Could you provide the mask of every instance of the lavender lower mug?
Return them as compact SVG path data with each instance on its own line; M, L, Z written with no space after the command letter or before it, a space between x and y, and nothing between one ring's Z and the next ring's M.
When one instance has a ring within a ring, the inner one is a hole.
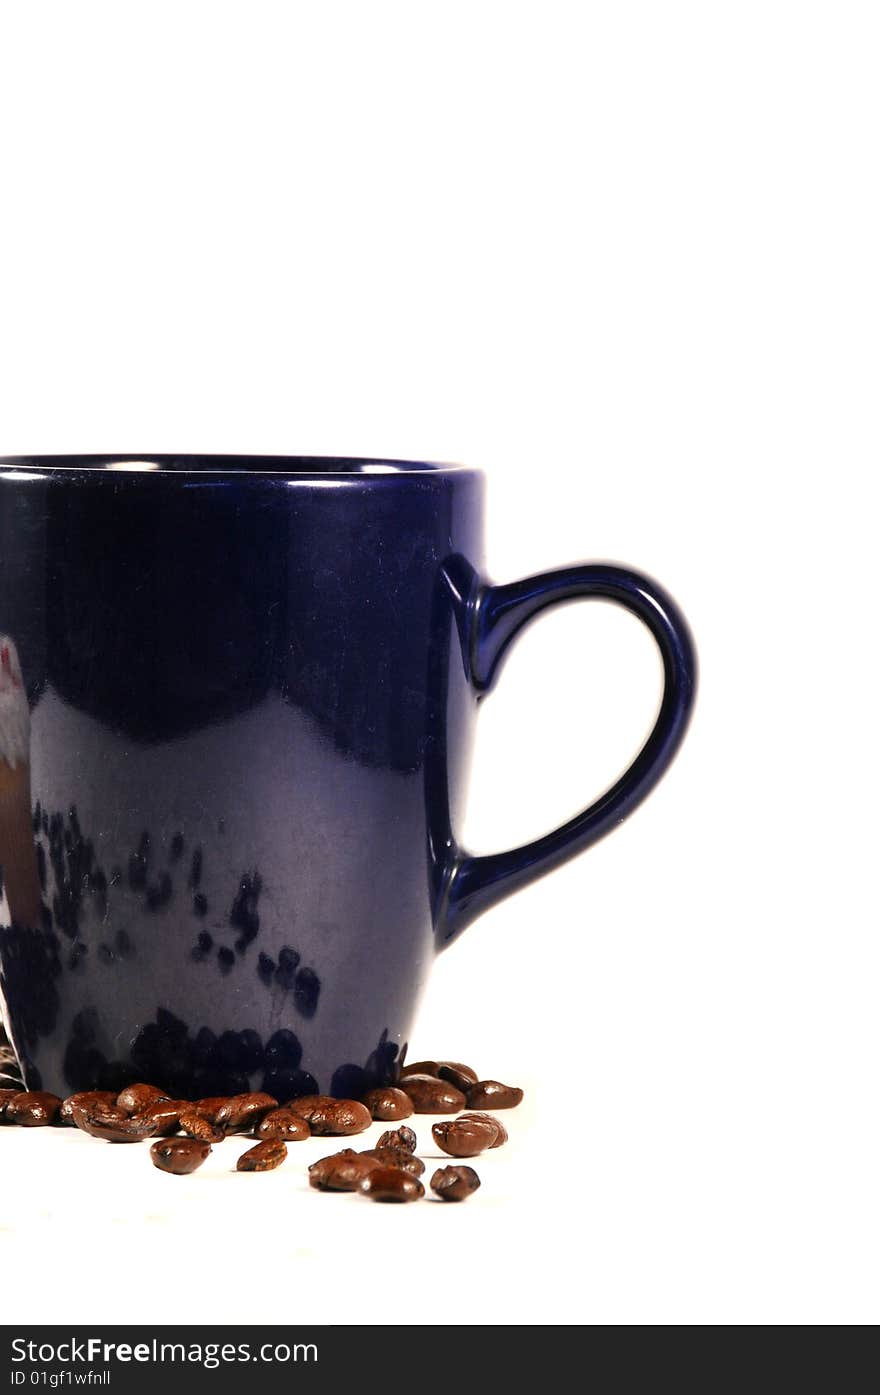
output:
M631 570L604 564L580 564L508 585L492 585L483 574L484 477L474 469L372 460L151 455L18 457L0 461L0 971L6 1022L28 1086L62 1094L145 1079L190 1098L262 1087L282 1100L314 1088L347 1096L395 1078L431 958L487 907L591 844L625 818L662 776L684 736L694 696L696 665L688 628L675 604L655 582ZM489 856L471 856L458 842L478 702L493 686L513 638L550 605L586 597L618 602L644 620L661 650L666 686L654 729L632 765L608 791L569 822L526 846Z

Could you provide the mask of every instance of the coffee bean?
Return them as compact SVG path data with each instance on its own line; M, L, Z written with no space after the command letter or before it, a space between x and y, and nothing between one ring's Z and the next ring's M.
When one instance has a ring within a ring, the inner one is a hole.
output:
M79 1105L86 1108L92 1103L97 1103L107 1106L115 1105L117 1097L114 1091L87 1091L76 1093L64 1099L59 1109L58 1122L66 1126L74 1127L73 1110L74 1105Z
M459 1119L452 1121L434 1124L432 1128L432 1135L437 1145L445 1152L454 1157L467 1157L474 1156L491 1147L497 1136L497 1131L492 1124L474 1119Z
M161 1139L153 1144L150 1149L151 1160L158 1169L174 1175L188 1175L202 1165L212 1151L209 1143L188 1137L178 1138Z
M296 1111L302 1117L307 1119L310 1112L330 1110L338 1103L335 1097L316 1093L295 1096L282 1107Z
M414 1153L417 1145L417 1138L415 1133L411 1128L404 1126L398 1129L384 1132L380 1137L376 1145L377 1148L389 1148Z
M218 1128L203 1116L193 1110L179 1114L179 1128L191 1139L211 1144L223 1141L226 1136L222 1129Z
M402 1089L391 1087L383 1087L370 1090L362 1096L362 1103L368 1108L373 1119L381 1121L394 1121L410 1117L413 1112L412 1102Z
M5 1117L7 1121L26 1127L38 1127L51 1125L56 1121L62 1102L57 1095L41 1091L22 1091L15 1093L15 1097L7 1102L5 1110Z
M460 1115L458 1121L471 1120L477 1120L491 1125L495 1131L495 1140L488 1146L492 1149L499 1147L508 1141L508 1136L505 1126L491 1114L479 1112L468 1112Z
M369 1110L359 1102L317 1094L302 1096L292 1099L286 1106L309 1123L312 1134L349 1136L364 1131L372 1122Z
M395 1167L413 1176L419 1177L424 1173L425 1166L421 1159L404 1149L382 1148L377 1148L364 1151L361 1155L374 1160L380 1165L386 1168Z
M10 1088L4 1088L0 1090L0 1123L5 1122L13 1122L10 1120L4 1120L5 1111L7 1104L18 1096L22 1091Z
M380 1166L367 1174L359 1184L357 1190L374 1201L397 1203L414 1201L424 1196L424 1187L418 1179L394 1167L387 1168Z
M122 1090L117 1097L115 1103L121 1108L126 1110L130 1113L138 1113L156 1100L168 1098L167 1094L155 1086L143 1083L135 1083Z
M465 1108L467 1102L464 1094L450 1084L428 1074L417 1074L401 1078L400 1086L410 1098L416 1113L437 1114L445 1114L456 1113Z
M278 1100L269 1094L260 1092L251 1092L230 1097L217 1111L213 1122L227 1133L245 1133L256 1127L267 1113L278 1108Z
M136 1115L132 1116L132 1121L152 1129L150 1136L164 1136L176 1133L181 1114L194 1112L191 1103L187 1101L159 1098L150 1103Z
M256 1129L256 1136L260 1139L278 1138L293 1142L306 1140L312 1132L307 1121L289 1109L279 1108L268 1112L263 1118Z
M287 1158L287 1146L281 1138L270 1138L249 1149L239 1157L235 1169L240 1172L262 1172L275 1169Z
M85 1107L74 1105L72 1111L75 1126L93 1137L114 1143L135 1143L154 1136L156 1132L152 1120L136 1116L131 1116L117 1106L105 1106L95 1103Z
M308 1170L310 1186L323 1191L355 1191L366 1175L380 1167L380 1162L374 1158L347 1148L338 1153L324 1158L311 1165Z
M442 1061L438 1063L438 1069L436 1073L440 1079L447 1081L466 1094L470 1086L477 1083L479 1078L476 1072L468 1066L458 1062Z
M471 1167L463 1166L447 1166L434 1172L430 1184L431 1188L442 1200L455 1202L464 1200L480 1187L480 1177Z
M467 1103L469 1107L479 1109L486 1108L503 1109L516 1107L523 1100L523 1090L517 1087L508 1086L493 1080L484 1080L472 1085L467 1093Z
M423 1074L438 1078L439 1063L436 1061L425 1060L407 1064L401 1068L401 1078L415 1074Z
M201 1098L195 1102L194 1109L212 1123L216 1124L221 1111L226 1111L231 1102L232 1097L227 1095Z
M369 1110L358 1101L348 1099L336 1100L336 1106L331 1119L333 1133L346 1136L361 1133L372 1123Z

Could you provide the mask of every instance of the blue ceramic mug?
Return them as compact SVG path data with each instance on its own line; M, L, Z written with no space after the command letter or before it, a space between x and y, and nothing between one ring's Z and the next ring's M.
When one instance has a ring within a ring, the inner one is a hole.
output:
M686 623L667 593L637 572L603 564L577 565L507 585L491 585L482 574L484 478L476 469L350 459L172 456L61 457L4 459L0 464L0 962L6 1021L29 1086L64 1093L146 1079L188 1097L264 1088L282 1100L314 1088L348 1096L395 1077L431 958L484 909L593 843L627 816L659 780L683 739L695 692L695 655ZM660 647L665 673L664 696L654 729L632 765L594 804L546 836L509 852L473 857L458 843L477 702L492 688L512 639L549 605L587 597L617 602L643 619Z

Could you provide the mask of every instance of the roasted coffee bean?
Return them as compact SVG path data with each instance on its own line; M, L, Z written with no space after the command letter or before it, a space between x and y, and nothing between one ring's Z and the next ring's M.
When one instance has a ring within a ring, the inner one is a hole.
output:
M357 1190L374 1201L397 1203L414 1201L424 1196L424 1187L418 1179L394 1167L388 1168L380 1166L367 1174L359 1184Z
M276 1138L291 1142L302 1141L310 1136L311 1130L307 1121L289 1109L279 1108L268 1112L258 1125L255 1136L262 1140Z
M403 1090L389 1086L373 1089L362 1096L362 1102L370 1112L373 1119L380 1121L394 1121L404 1119L411 1116L413 1112L413 1106L409 1097Z
M458 1121L474 1119L491 1125L495 1131L495 1140L488 1146L492 1149L499 1147L508 1141L508 1135L505 1126L496 1118L490 1114L479 1112L468 1112L460 1115Z
M194 1107L196 1111L211 1122L216 1124L220 1111L225 1111L230 1104L232 1097L227 1095L202 1098L196 1101Z
M384 1132L377 1141L376 1148L391 1148L414 1153L417 1145L417 1138L415 1132L406 1125L398 1129Z
M0 1090L0 1123L4 1122L5 1111L7 1104L18 1096L22 1091L10 1088L4 1088ZM10 1120L5 1120L5 1122L13 1122Z
M425 1170L425 1164L418 1157L404 1149L378 1148L365 1151L360 1155L374 1160L383 1167L395 1167L415 1177L421 1176Z
M436 1073L440 1079L447 1081L461 1091L466 1094L471 1085L477 1083L479 1078L476 1072L468 1066L461 1063L441 1060L438 1064L438 1069Z
M119 1093L115 1102L119 1107L131 1113L139 1113L156 1100L167 1099L168 1095L157 1087L149 1084L137 1083L128 1086Z
M210 1143L187 1137L160 1139L150 1147L151 1160L158 1169L174 1175L185 1175L193 1172L202 1165L212 1151Z
M468 1157L475 1156L492 1146L497 1136L497 1131L493 1124L471 1118L467 1119L460 1118L453 1121L434 1124L432 1128L432 1135L437 1145L445 1152L454 1157Z
M308 1121L312 1135L335 1135L348 1136L363 1132L372 1122L369 1110L362 1104L356 1101L318 1094L302 1096L292 1099L285 1107Z
M467 1103L470 1108L479 1109L503 1109L516 1107L523 1100L523 1090L517 1087L508 1086L493 1080L483 1080L470 1087L467 1093Z
M117 1106L106 1106L94 1105L84 1108L78 1105L73 1105L73 1119L76 1127L96 1138L115 1143L135 1143L154 1136L156 1132L152 1120L137 1116L131 1116Z
M245 1133L256 1127L267 1113L278 1108L278 1100L269 1094L260 1092L250 1092L230 1097L217 1111L214 1121L217 1127L228 1133Z
M108 1104L97 1098L90 1099L86 1098L84 1102L76 1101L72 1108L73 1117L77 1127L83 1127L80 1121L82 1118L111 1126L124 1123L132 1117L129 1112L114 1103Z
M467 1101L463 1093L447 1082L426 1074L417 1074L401 1078L400 1086L410 1098L416 1114L447 1114L456 1113L464 1109Z
M262 1172L276 1169L287 1158L287 1146L281 1138L271 1138L257 1144L241 1155L236 1163L236 1170L240 1172Z
M191 1139L211 1144L223 1141L226 1136L222 1129L218 1128L202 1115L197 1113L193 1110L179 1115L179 1129Z
M6 1102L5 1117L8 1122L26 1127L38 1127L51 1125L56 1121L62 1102L57 1095L41 1091L24 1091L15 1093L14 1098Z
M438 1078L439 1062L435 1061L426 1060L406 1064L401 1069L401 1078L415 1074L423 1074Z
M336 1097L316 1093L296 1096L291 1099L282 1107L293 1110L302 1117L307 1119L310 1112L332 1109L337 1103Z
M152 1128L152 1136L163 1136L172 1134L177 1131L181 1114L195 1112L191 1103L183 1100L165 1099L156 1099L136 1115L132 1116L132 1120Z
M372 1122L369 1109L358 1101L349 1099L336 1100L336 1105L331 1118L331 1131L336 1134L348 1136L363 1132Z
M72 1112L74 1105L79 1105L84 1108L88 1108L92 1104L99 1104L106 1107L116 1105L116 1092L110 1091L87 1091L75 1093L63 1100L59 1110L58 1122L69 1127L75 1126Z
M373 1157L347 1148L336 1154L324 1158L311 1165L308 1170L310 1186L323 1191L355 1191L366 1175L380 1167L380 1162Z
M434 1172L430 1184L431 1188L442 1200L455 1202L464 1200L480 1187L480 1177L471 1167L463 1166L447 1166Z

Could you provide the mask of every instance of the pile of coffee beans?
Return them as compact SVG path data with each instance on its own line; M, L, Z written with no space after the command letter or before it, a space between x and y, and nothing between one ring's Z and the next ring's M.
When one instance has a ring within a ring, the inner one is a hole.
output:
M470 1067L458 1062L430 1060L403 1067L397 1088L371 1091L363 1097L374 1118L399 1119L414 1113L452 1115L458 1117L433 1124L432 1135L435 1144L453 1158L472 1157L505 1144L508 1136L503 1124L493 1115L468 1106L481 1106L490 1101L495 1109L513 1108L523 1100L523 1090L492 1080L482 1080ZM415 1154L417 1139L412 1129L405 1126L383 1133L375 1148L359 1152L348 1148L319 1160L309 1168L310 1185L321 1191L356 1192L375 1201L398 1203L419 1200L426 1194L421 1178L425 1165ZM481 1186L478 1174L469 1166L448 1166L435 1171L429 1184L437 1199L454 1202L463 1201ZM409 1102L405 1112L393 1113L389 1107L398 1108L400 1094Z
M75 1127L93 1137L112 1143L136 1143L151 1138L150 1161L161 1171L175 1175L190 1175L206 1161L213 1147L232 1135L247 1136L255 1141L237 1160L236 1172L262 1172L276 1169L287 1159L287 1145L316 1136L348 1137L364 1132L374 1120L398 1123L414 1114L456 1115L432 1125L432 1138L437 1147L452 1158L471 1158L507 1143L507 1130L486 1107L499 1110L515 1107L523 1099L523 1090L480 1077L470 1067L458 1062L430 1060L403 1067L397 1085L368 1089L359 1100L316 1094L300 1094L283 1103L265 1091L190 1100L172 1098L156 1086L141 1082L128 1085L120 1091L82 1091L64 1099L43 1091L0 1089L0 1125ZM375 1147L358 1152L349 1146L314 1163L308 1169L310 1185L320 1191L356 1192L375 1201L397 1203L423 1199L425 1163L416 1154L417 1136L410 1127L403 1125L383 1132ZM437 1199L455 1202L467 1199L480 1185L480 1178L470 1166L454 1165L436 1169L429 1184Z

